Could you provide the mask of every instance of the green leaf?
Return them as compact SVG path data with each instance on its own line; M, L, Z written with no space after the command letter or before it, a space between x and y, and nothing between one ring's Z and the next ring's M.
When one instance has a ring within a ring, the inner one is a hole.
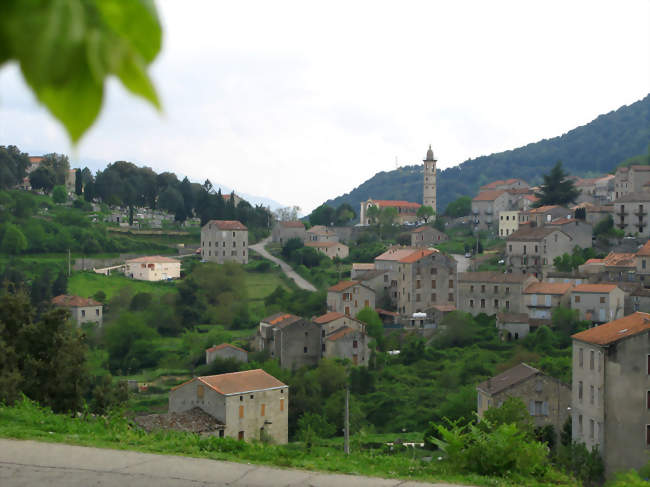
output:
M154 87L147 75L144 63L136 55L130 54L123 59L121 69L117 74L124 85L128 89L133 93L141 96L150 101L156 108L160 109L161 107Z

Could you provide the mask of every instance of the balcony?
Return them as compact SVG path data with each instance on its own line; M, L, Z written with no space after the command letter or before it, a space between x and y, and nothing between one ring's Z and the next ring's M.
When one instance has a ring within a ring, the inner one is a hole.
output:
M640 209L641 210L634 211L634 215L641 217L642 217L648 214L647 212Z

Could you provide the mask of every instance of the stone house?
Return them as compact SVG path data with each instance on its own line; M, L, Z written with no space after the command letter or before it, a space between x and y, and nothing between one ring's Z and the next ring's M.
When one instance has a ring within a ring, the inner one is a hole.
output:
M477 230L486 230L496 232L498 231L499 215L502 211L511 210L511 195L503 190L489 190L481 192L473 198L471 206L471 217Z
M160 281L180 278L181 264L180 260L175 259L163 256L147 256L128 260L125 263L125 275L136 280L153 281Z
M374 263L353 263L351 269L351 279L355 280L357 276L364 274L369 271L373 271L377 269L376 268Z
M585 206L585 221L593 227L603 220L608 218L614 214L614 204L604 205L599 206L597 205Z
M650 183L650 166L634 165L633 166L623 167L618 167L614 179L614 202L625 196L631 193L647 191L644 187L647 183Z
M71 295L58 295L51 300L54 306L68 309L73 320L79 325L86 323L95 323L101 326L103 322L103 304L92 299Z
M330 358L346 359L351 361L353 365L363 366L367 366L370 358L370 350L368 346L370 338L365 332L349 327L343 327L328 335L324 341L322 347L323 357Z
M552 310L558 307L570 308L571 298L570 291L575 286L571 283L560 283L538 282L527 286L524 291L524 303L528 310L528 317L539 320L543 320L550 324L552 316Z
M353 279L370 288L375 292L375 305L380 307L380 303L387 305L390 301L390 272L383 270L371 270L369 271L356 273L356 275Z
M520 398L528 408L530 414L536 427L552 426L558 437L568 417L571 403L571 388L566 384L524 363L520 364L477 385L477 414L480 419L490 407L500 407L503 402L510 397Z
M531 274L510 274L493 271L484 271L480 272L464 272L459 274L458 279L459 283L458 310L475 315L482 313L492 315L500 312L513 313L527 313L527 309L524 304L523 292L531 284L539 281Z
M624 307L625 293L618 287L614 284L590 284L586 283L575 286L571 291L571 308L579 311L579 316L581 320L588 320L594 323L603 323L617 319L622 318L624 313Z
M638 288L630 294L630 307L632 312L636 312L639 311L643 312L650 313L650 288Z
M346 245L337 241L308 241L304 244L306 247L310 247L327 256L328 258L333 259L336 257L343 259L349 255L349 247Z
M540 279L552 268L554 259L565 253L571 254L575 245L573 240L570 236L553 226L539 227L531 227L528 224L506 238L506 265L509 272L519 272L527 274L531 274Z
M502 341L507 341L523 339L530 333L530 325L528 313L519 313L501 312L496 314L496 326L499 331L499 336Z
M172 389L169 395L169 413L181 413L197 407L218 420L224 426L219 431L219 436L246 440L250 439L261 440L270 439L277 444L286 444L288 440L289 387L262 369L251 370L208 376L196 377Z
M281 245L285 245L287 241L293 238L297 238L304 242L306 238L306 230L304 224L300 221L278 221L274 226L272 232L272 243L278 243Z
M327 310L339 312L348 316L355 317L365 307L375 308L375 294L374 290L364 285L358 281L341 281L335 285L328 288L327 297Z
M506 237L515 232L519 229L519 218L520 210L510 210L508 211L501 211L498 213L499 223L499 228L498 233L499 237Z
M529 220L533 226L542 227L550 223L554 220L561 218L572 218L573 214L570 209L556 205L547 205L542 207L533 208L528 211Z
M341 328L346 327L352 328L358 331L365 332L366 327L364 323L354 318L335 311L331 311L312 319L313 322L321 327L321 335L323 338L328 335Z
M609 174L600 178L596 181L595 186L594 196L599 203L602 204L612 201L614 193L614 188L615 176L610 174Z
M201 254L202 260L222 264L225 262L234 262L244 264L248 263L248 228L240 222L235 220L210 220L201 228Z
M296 369L306 365L316 365L320 359L321 351L321 331L319 326L310 321L288 313L277 313L261 320L255 342L256 349L262 351L268 351L271 357L277 359L282 368Z
M646 189L645 191L633 192L624 195L614 201L614 223L616 228L624 231L626 235L637 235L644 238L650 238L650 226L648 214L650 211L650 192ZM650 175L650 166L648 166L648 175Z
M612 282L635 281L636 279L636 253L622 253L610 252L603 260L603 265L602 274L600 275L600 279Z
M593 229L592 225L584 221L573 218L560 218L553 220L546 225L559 229L573 239L573 244L583 248L592 248L592 241Z
M376 200L371 198L366 201L362 201L360 204L360 225L368 225L371 223L368 214L368 209L373 206L377 207L381 210L390 207L395 208L397 212L397 216L394 222L401 225L407 223L414 223L418 221L417 212L421 205L417 203L400 200Z
M433 247L434 245L448 240L448 236L444 233L428 225L423 225L410 232L411 240L411 246L416 247Z
M572 368L572 441L585 444L588 449L598 446L608 475L620 470L639 469L647 463L650 447L650 314L638 312L573 335Z
M338 242L339 240L338 235L331 229L325 226L321 225L317 225L312 227L308 230L306 232L305 242Z
M644 287L650 288L650 239L638 250L635 256L635 269L636 275L638 280L643 283Z
M480 191L499 190L520 189L529 189L529 185L524 180L516 178L511 178L506 180L497 180L487 184L480 187Z
M248 351L228 343L223 343L219 345L215 345L205 350L206 364L208 364L216 360L216 358L225 359L233 359L244 363L248 362Z

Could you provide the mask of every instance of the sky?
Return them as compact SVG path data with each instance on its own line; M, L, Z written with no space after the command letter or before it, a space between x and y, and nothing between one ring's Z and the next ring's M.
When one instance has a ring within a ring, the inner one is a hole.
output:
M353 1L162 1L156 2L164 32L162 52L149 69L163 104L163 114L131 95L115 80L108 81L102 114L77 147L72 147L62 127L34 100L15 65L0 67L0 145L12 144L31 154L54 152L69 154L73 165L102 169L109 161L126 160L201 182L207 179L246 194L269 198L286 205L298 205L305 214L326 200L348 192L378 172L421 162L430 143L441 170L469 159L559 135L608 112L641 99L650 91L650 3L646 0L596 1Z

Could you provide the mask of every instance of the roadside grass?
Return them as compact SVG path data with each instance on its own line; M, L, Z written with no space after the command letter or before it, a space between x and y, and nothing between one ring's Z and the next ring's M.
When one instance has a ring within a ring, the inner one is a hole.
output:
M176 285L174 281L158 282L153 282L134 280L126 277L120 274L115 274L108 276L85 271L73 273L68 282L68 293L85 297L93 296L98 291L103 291L108 299L115 295L119 290L125 287L130 287L134 293L145 292L155 295L162 295L171 292L176 292Z
M204 437L194 434L169 431L145 432L116 412L105 417L88 415L77 417L52 413L49 409L41 407L26 398L11 407L0 404L0 437L56 442L88 446L178 455L303 469L409 480L454 482L469 485L497 487L522 486L578 486L575 482L557 471L549 470L543 479L514 477L499 478L454 472L444 461L439 461L435 455L433 460L425 461L408 448L400 449L391 452L386 449L354 450L347 457L340 447L330 447L317 444L309 448L298 442L285 445L277 445L238 441L230 438ZM356 444L353 436L351 443Z

